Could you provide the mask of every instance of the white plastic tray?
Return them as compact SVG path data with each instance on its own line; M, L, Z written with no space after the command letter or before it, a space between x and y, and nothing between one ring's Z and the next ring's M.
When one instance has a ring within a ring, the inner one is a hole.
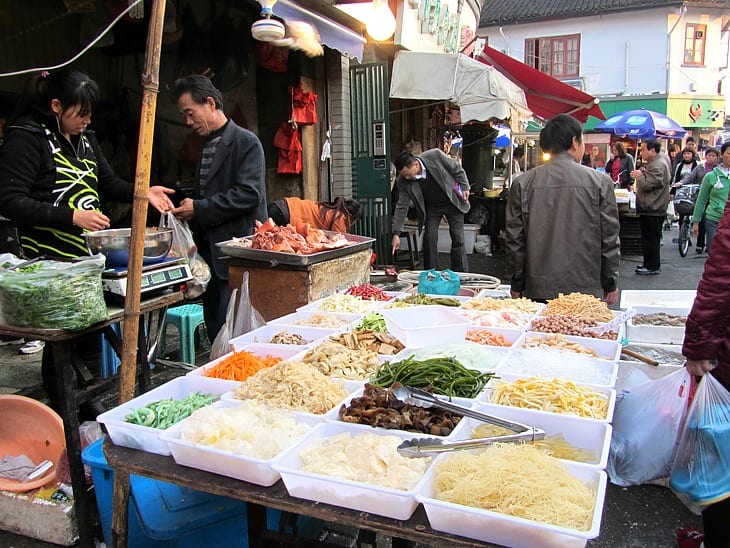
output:
M307 319L318 312L314 311L304 311L300 312L294 312L269 321L266 325L280 325L278 324L291 325L301 327L313 327L322 328L317 326L309 326L301 324L297 324L298 321ZM327 312L326 315L347 322L340 327L346 328L358 321L365 315L363 314L344 314ZM336 328L324 328L327 329L338 329Z
M611 388L615 386L618 373L617 361L600 360L585 354L576 353L565 350L548 350L541 348L533 348L518 347L511 349L507 357L501 362L497 371L499 375L507 374L522 377L533 376L554 377L569 380L579 384L590 384L598 387Z
M329 337L329 335L340 331L341 329L320 328L303 326L293 326L271 325L268 324L238 336L230 340L230 343L237 351L249 344L261 344L292 347L300 349L313 346L325 339ZM286 345L282 343L273 343L269 342L271 338L284 331L301 336L306 341L306 345Z
M575 415L554 413L549 411L537 410L532 410L533 412L544 414L551 416L556 415L572 417L577 420L586 421L591 421L603 423L611 423L613 418L616 402L616 390L604 386L590 385L583 383L575 383L576 385L587 386L606 396L608 403L606 418L601 419L597 419ZM519 375L514 375L500 372L499 375L501 378L492 379L482 393L477 399L477 403L489 403L499 408L520 409L529 409L490 403L493 388L500 382L509 382L523 378L529 378L529 376Z
M404 292L394 292L386 291L385 294L390 298L387 300L378 301L374 300L366 300L360 299L362 302L362 310L351 312L335 312L321 309L322 303L330 297L323 297L298 308L297 307L297 312L321 312L341 314L343 313L364 315L368 312L381 309L388 303L399 297L406 295Z
M447 307L439 306L415 306L411 307L386 309L381 310L389 332L403 343L405 347L415 348L437 344L459 342L464 341L469 322L458 314Z
M272 465L283 452L271 459L263 459L234 453L203 445L197 445L181 438L179 433L185 420L164 432L160 437L169 447L176 463L182 465L210 472L264 486L270 486L277 482L280 477L279 473L272 469ZM297 423L303 422L313 428L319 421L304 417L295 415ZM227 402L221 401L213 405L217 407L235 407L241 403ZM292 440L290 446L295 444L300 440Z
M495 335L502 335L507 342L512 343L508 346L502 347L503 346L485 345L494 348L504 348L508 349L519 345L524 338L524 331L514 328L505 328L477 325L470 325L467 333L474 331L487 331Z
M262 357L270 356L282 358L282 360L295 358L298 355L303 353L308 347L292 345L274 345L248 344L237 350L245 350L252 353L257 356ZM223 356L205 364L187 373L186 376L205 376L205 371L215 366L222 361L230 356L233 353L229 353Z
M125 416L132 410L163 399L182 399L195 392L218 396L238 385L237 381L229 381L199 376L183 376L172 380L98 416L97 421L104 424L109 435L115 444L162 455L171 455L170 450L166 442L160 439L161 430L129 423L124 420Z
M682 345L684 340L685 330L684 325L680 326L666 326L642 324L636 325L633 317L626 322L626 336L631 343L673 344L678 345ZM638 314L647 314L664 313L676 316L687 316L690 311L690 307L638 306L633 307Z
M301 442L281 455L277 462L272 465L273 469L279 472L290 496L316 501L401 520L409 519L418 505L415 496L417 485L409 491L404 491L302 471L299 454L302 449L311 445L313 441L334 436L343 432L348 432L353 436L363 432L371 432L388 436L395 436L405 440L416 436L412 433L393 431L383 431L362 426L328 422L319 425Z
M578 448L592 452L596 457L589 462L575 461L579 464L600 469L604 469L607 465L612 432L612 425L605 423L579 420L572 416L538 412L532 410L478 402L474 404L473 409L490 415L542 429L546 432L546 436L562 435L566 441ZM467 417L460 422L449 439L454 440L463 440L470 439L472 430L482 422Z
M679 307L683 307L690 309L696 297L696 290L622 290L620 300L620 308L626 308L650 305L656 306Z
M432 482L435 468L431 466L421 483L416 498L423 504L431 526L435 530L516 548L553 547L584 547L588 539L596 538L599 534L606 489L606 473L600 470L562 460L569 473L596 490L596 499L590 531L580 531L533 521L486 510L445 502L433 498ZM448 458L449 454L443 454L437 460Z
M595 359L610 361L615 362L619 360L622 346L619 342L603 339L587 337L581 337L568 335L564 335L565 340L574 342L595 351L597 355ZM539 332L532 332L528 331L524 339L514 346L514 348L522 348L530 340L538 337L543 339L550 334ZM547 346L544 350L548 351L556 347Z
M455 357L461 364L470 369L476 369L483 372L492 372L498 370L509 354L509 348L483 345L469 341L463 341L450 344L440 344L418 348L406 347L389 361L401 361L411 356L419 360L423 360L435 357Z

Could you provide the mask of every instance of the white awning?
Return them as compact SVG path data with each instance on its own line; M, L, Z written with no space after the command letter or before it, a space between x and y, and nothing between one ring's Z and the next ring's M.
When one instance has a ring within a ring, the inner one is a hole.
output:
M285 21L292 20L302 21L310 24L316 28L319 33L321 43L344 54L362 61L364 46L366 39L350 29L324 16L305 8L290 0L278 0L273 9L274 15L281 18Z
M462 54L430 53L399 51L395 57L391 79L390 98L433 100L448 100L460 106L462 122L473 121L485 121L491 118L496 118L501 120L512 119L512 127L518 127L517 123L529 119L532 113L528 108L524 93L521 89L495 69Z

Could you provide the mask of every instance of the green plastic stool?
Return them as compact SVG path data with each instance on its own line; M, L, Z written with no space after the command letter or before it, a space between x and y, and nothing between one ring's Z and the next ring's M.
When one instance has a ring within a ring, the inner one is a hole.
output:
M205 323L203 311L203 306L199 304L185 304L167 310L160 338L159 349L160 354L164 353L166 338L166 332L169 324L176 326L180 337L181 358L184 363L191 364L195 364L196 353L195 348L195 334L198 327Z

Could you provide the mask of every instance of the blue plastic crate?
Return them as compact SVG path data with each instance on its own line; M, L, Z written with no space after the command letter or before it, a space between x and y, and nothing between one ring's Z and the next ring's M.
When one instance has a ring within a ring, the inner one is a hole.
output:
M214 495L135 475L130 475L130 496L128 520L128 547L161 548L238 547L247 548L246 503L229 498ZM111 546L112 499L114 472L107 464L102 449L102 439L84 449L82 459L91 469L104 538L107 546ZM279 517L271 515L267 521L271 522Z

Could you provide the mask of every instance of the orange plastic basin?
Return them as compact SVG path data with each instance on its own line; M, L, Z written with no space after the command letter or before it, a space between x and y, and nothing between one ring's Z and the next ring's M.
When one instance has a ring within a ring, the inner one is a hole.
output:
M0 458L7 455L14 456L25 454L37 465L48 458L54 465L42 476L32 481L22 482L0 477L0 489L15 492L29 491L56 480L56 466L65 446L63 423L61 417L49 407L39 401L22 396L12 395L0 395Z

